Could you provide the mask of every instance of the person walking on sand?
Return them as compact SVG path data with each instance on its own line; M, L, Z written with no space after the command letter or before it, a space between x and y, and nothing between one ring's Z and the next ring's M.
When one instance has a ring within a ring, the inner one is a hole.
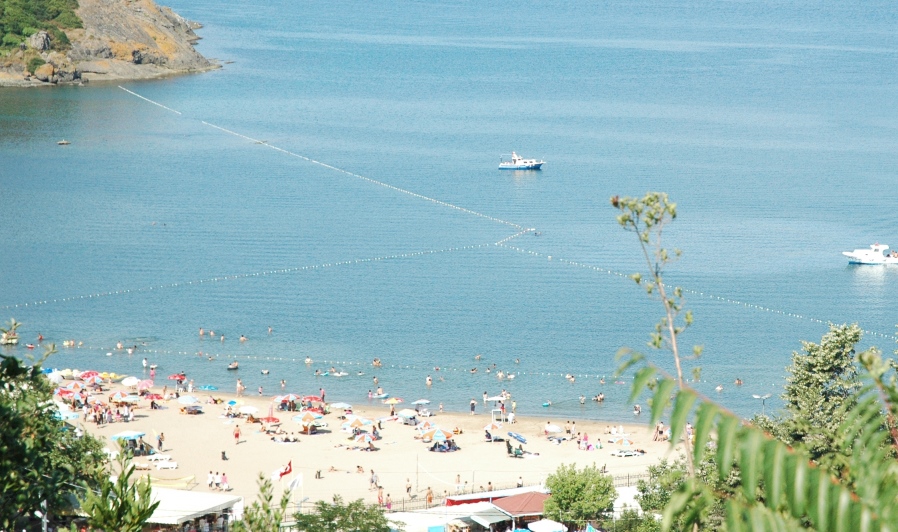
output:
M221 477L221 490L224 491L230 491L229 482L226 473L222 472Z
M429 487L427 488L426 497L426 501L427 505L429 505L433 504L433 500L434 496L432 489Z
M372 490L377 489L379 486L378 482L378 478L376 474L373 469L371 469L370 484L369 489Z
M165 440L164 433L160 433L157 437L157 447L158 451L162 452L164 440Z
M384 505L383 488L378 486L377 490L377 494L378 506L381 507Z
M475 399L473 397L470 402L470 415L475 415L475 408L477 403Z
M392 507L392 500L390 494L386 494L385 506L387 511L391 511Z
M233 434L234 435L235 445L240 443L241 432L239 426L239 425L236 425Z
M408 498L411 498L412 492L411 494L412 486L412 485L409 478L407 478L406 487L406 491Z

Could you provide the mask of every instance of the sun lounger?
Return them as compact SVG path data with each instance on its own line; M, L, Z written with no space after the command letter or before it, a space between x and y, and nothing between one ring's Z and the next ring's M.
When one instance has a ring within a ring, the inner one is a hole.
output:
M170 455L160 454L154 454L147 457L147 460L152 461L167 461L171 459Z
M157 471L158 470L167 469L175 469L179 468L177 462L169 461L163 461L156 464Z
M147 463L140 463L134 462L133 464L135 469L138 470L149 470L151 469L151 465Z

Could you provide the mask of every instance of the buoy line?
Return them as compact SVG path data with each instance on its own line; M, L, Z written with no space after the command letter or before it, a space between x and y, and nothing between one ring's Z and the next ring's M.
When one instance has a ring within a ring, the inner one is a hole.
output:
M833 322L809 316L789 312L760 305L723 297L700 291L681 287L683 292L707 299L745 307L756 310L826 325ZM617 276L629 280L631 275L593 265L556 257L542 253L513 246L501 242L496 245L502 247L533 256L545 257L549 260L556 261L568 265L587 269L602 273ZM898 336L864 329L860 330L864 334L894 341L898 340Z
M100 292L90 294L51 299L40 300L31 302L0 306L2 310L40 306L55 303L63 303L78 300L91 299L133 293L142 293L156 290L173 288L217 282L237 280L271 275L295 273L305 271L383 261L411 258L435 254L448 253L496 246L497 242L440 249L412 252L383 256L323 263L312 265L222 276L148 286L139 288Z
M223 127L201 120L202 124L252 142L272 149L282 153L320 166L403 194L488 220L510 226L520 230L525 229L521 225L444 201L417 193L397 186L349 171L279 147L262 140L253 138ZM134 92L121 86L117 86L122 90L141 99L182 116L182 113Z

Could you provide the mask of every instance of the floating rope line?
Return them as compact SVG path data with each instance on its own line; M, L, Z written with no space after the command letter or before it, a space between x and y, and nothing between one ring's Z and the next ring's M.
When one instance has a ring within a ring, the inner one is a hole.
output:
M175 282L149 286L140 288L100 292L91 294L52 299L40 300L27 303L13 304L0 307L2 310L33 307L55 303L60 303L133 293L143 293L162 289L177 288L191 285L245 279L270 275L294 273L304 271L375 262L410 258L434 254L447 253L496 246L496 242L487 244L479 244L434 250L421 251L360 259L349 260L297 267L214 277L196 280Z
M683 292L699 296L708 299L745 307L756 310L826 325L832 322L829 321L759 305L686 288L681 288ZM630 279L630 275L597 266L556 257L542 253L513 246L500 242L498 246L534 256L545 257L549 260L554 260L571 266L583 268L606 274L617 276L626 279ZM869 330L861 329L864 334L894 341L898 340L898 336Z
M430 197L352 172L273 145L264 140L256 139L211 123L201 120L202 124L260 145L262 145L282 153L323 167L409 196L427 201L442 206L495 222L511 226L517 229L524 229L521 225L447 202ZM181 113L162 104L149 99L123 87L118 87L128 93L162 108L180 115Z
M472 210L430 197L355 173L349 171L270 144L265 141L259 140L207 122L200 121L205 125L267 147L280 152L306 161L368 182L397 192L440 205L495 222L507 225L519 229L524 229L521 225Z
M136 93L125 88L121 86L117 87L130 94L162 108L182 116L182 113L176 110L170 108L162 104L149 99Z

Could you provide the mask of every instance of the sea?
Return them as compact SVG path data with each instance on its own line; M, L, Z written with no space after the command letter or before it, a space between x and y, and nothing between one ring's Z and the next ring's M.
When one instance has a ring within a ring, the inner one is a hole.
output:
M668 372L673 370L671 355L647 346L663 308L627 277L648 267L635 235L620 228L608 198L663 190L677 205L677 219L663 231L663 244L683 255L664 269L667 284L680 286L696 322L679 339L685 355L702 345L702 357L686 362L687 377L700 366L699 391L743 416L778 411L791 355L827 332L829 324L857 323L865 332L859 349L876 347L890 357L896 347L898 267L850 266L840 252L898 240L898 9L894 2L645 1L390 2L169 0L175 12L203 24L197 49L223 64L218 71L153 80L51 88L0 89L0 316L20 321L21 345L1 351L18 357L39 356L38 334L59 348L45 366L108 371L144 377L143 358L158 366L157 386L175 373L231 393L239 377L253 394L311 393L324 389L328 399L366 405L376 377L385 394L461 412L483 396L511 392L519 413L561 419L633 420L632 374L614 377L621 349L634 349ZM498 171L498 161L512 152L548 161L541 171Z

